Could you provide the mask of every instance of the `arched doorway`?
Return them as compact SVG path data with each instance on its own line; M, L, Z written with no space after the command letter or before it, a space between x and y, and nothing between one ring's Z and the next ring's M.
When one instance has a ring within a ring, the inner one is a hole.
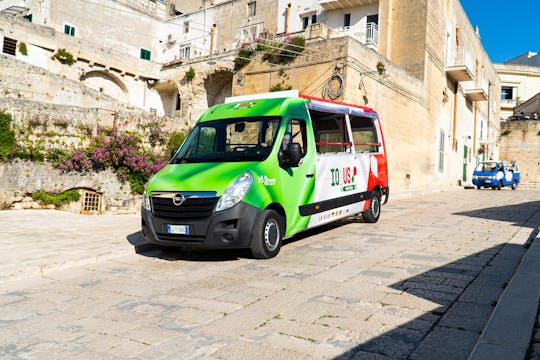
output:
M220 70L208 75L204 81L205 91L206 89L208 107L224 102L225 98L232 95L232 87L233 73L229 70Z

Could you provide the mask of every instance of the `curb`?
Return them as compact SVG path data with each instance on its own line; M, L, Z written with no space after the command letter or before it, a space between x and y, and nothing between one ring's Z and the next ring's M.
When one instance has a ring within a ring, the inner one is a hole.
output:
M478 341L468 359L473 360L499 360L524 359L528 350L540 299L540 238L537 223L531 235L532 240L517 269L503 293L496 306Z

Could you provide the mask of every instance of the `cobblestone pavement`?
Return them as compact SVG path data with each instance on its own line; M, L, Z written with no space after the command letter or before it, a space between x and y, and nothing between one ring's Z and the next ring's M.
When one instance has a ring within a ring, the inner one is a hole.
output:
M50 211L0 212L0 358L55 358L93 359L97 358L182 359L467 359L480 336L501 295L526 251L531 235L540 223L540 190L463 190L391 200L383 209L381 220L374 225L351 219L298 236L287 243L277 258L257 261L246 251L198 252L167 251L149 247L135 248L140 220L138 216L83 216Z

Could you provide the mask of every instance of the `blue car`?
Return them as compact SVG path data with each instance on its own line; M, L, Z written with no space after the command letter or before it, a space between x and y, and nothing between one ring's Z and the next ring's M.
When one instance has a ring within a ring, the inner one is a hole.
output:
M499 161L487 161L485 162L480 162L476 167L473 174L473 183L477 189L481 189L482 187L496 189L500 190L503 186L510 186L512 190L516 190L520 181L520 174L516 164L509 164Z

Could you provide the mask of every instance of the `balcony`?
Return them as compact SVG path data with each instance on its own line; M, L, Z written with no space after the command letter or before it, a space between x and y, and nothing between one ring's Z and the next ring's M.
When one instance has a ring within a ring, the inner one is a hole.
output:
M333 37L340 37L349 36L366 45L367 46L377 50L378 45L379 41L379 32L377 23L369 22L371 23L367 23L366 27L357 32L358 27L352 27L340 28L336 29Z
M469 100L474 101L486 101L488 98L488 92L489 87L487 79L483 79L479 81L469 81L462 84L464 91L465 95Z
M374 4L378 4L380 0L320 0L319 3L326 11L339 9L343 9L356 7L369 5Z
M474 64L474 60L470 53L465 49L461 47L458 47L455 58L451 56L447 57L446 71L447 75L455 82L469 81L474 79L473 70L475 68Z

